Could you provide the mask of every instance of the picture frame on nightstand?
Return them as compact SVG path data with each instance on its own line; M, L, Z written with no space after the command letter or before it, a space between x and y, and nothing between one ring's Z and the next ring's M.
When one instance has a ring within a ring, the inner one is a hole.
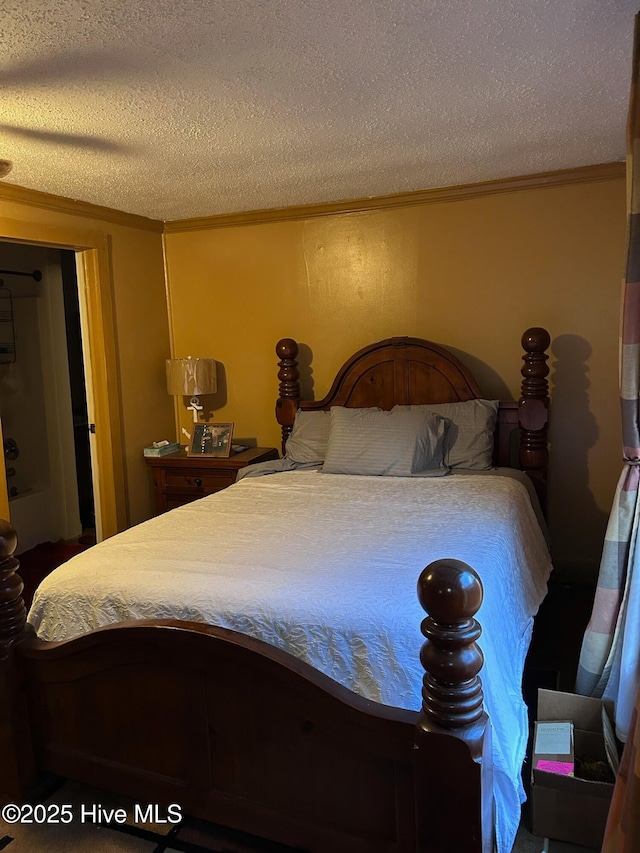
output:
M234 423L197 422L193 424L191 438L187 447L187 456L192 457L229 457L232 449L232 439Z

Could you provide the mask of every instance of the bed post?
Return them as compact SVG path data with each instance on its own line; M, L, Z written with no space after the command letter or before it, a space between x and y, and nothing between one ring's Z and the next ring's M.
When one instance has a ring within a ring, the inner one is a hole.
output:
M26 698L24 694L19 664L15 651L15 644L27 636L26 611L22 597L23 583L16 570L19 566L18 560L13 556L17 545L17 535L13 527L6 521L0 520L0 800L24 798L33 785L35 775L31 739L28 722Z
M546 507L546 489L548 458L547 437L549 398L547 377L549 372L547 349L550 343L550 336L545 328L533 327L526 330L522 337L522 346L525 351L521 373L523 377L519 407L520 446L519 455L520 466L530 477L535 487L543 512Z
M298 363L297 358L299 350L297 342L290 338L283 338L276 344L276 353L280 359L278 375L279 383L279 397L276 403L276 419L281 426L282 438L282 452L284 456L286 441L291 433L300 398L300 389Z
M484 711L482 685L478 675L484 659L476 642L482 631L474 616L482 601L482 586L477 574L466 564L458 560L442 559L424 568L418 583L418 596L423 609L429 614L420 627L425 638L420 657L425 673L423 680L422 705L416 724L415 746L417 838L418 853L449 850L458 853L491 853L493 846L492 766L488 717Z

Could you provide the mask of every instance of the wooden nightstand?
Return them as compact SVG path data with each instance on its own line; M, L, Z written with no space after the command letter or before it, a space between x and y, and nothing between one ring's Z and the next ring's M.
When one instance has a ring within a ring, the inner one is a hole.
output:
M153 475L157 514L159 514L225 488L233 484L239 469L251 464L280 458L276 448L261 448L257 447L233 454L229 458L209 457L189 457L184 450L161 457L145 457L145 462L151 466Z

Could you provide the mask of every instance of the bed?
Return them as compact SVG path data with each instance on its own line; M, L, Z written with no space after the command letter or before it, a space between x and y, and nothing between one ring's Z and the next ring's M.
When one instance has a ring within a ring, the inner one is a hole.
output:
M457 420L443 416L447 406L471 403L474 410L488 407L468 370L447 349L418 338L391 338L363 348L344 364L323 401L301 400L297 342L285 338L277 344L280 390L275 412L283 431L283 460L278 471L254 470L229 489L164 514L100 544L61 567L40 586L27 619L14 557L15 535L7 523L0 530L0 785L3 799L24 799L44 772L58 774L134 797L139 802L179 803L184 811L302 850L427 853L509 853L518 820L527 722L520 684L533 618L544 593L551 562L535 508L545 507L548 333L536 327L523 334L522 399L493 405L490 470L457 468L451 436ZM305 422L330 428L322 465L317 464ZM398 430L413 430L420 427L407 460L388 448ZM372 452L359 457L363 434L376 435Z

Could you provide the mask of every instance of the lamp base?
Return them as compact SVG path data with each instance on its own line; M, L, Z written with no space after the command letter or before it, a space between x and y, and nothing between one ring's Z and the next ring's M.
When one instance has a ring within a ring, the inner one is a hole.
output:
M190 399L190 404L186 409L193 411L193 422L196 423L198 422L198 418L199 412L203 410L204 407L200 404L199 399L196 395Z

